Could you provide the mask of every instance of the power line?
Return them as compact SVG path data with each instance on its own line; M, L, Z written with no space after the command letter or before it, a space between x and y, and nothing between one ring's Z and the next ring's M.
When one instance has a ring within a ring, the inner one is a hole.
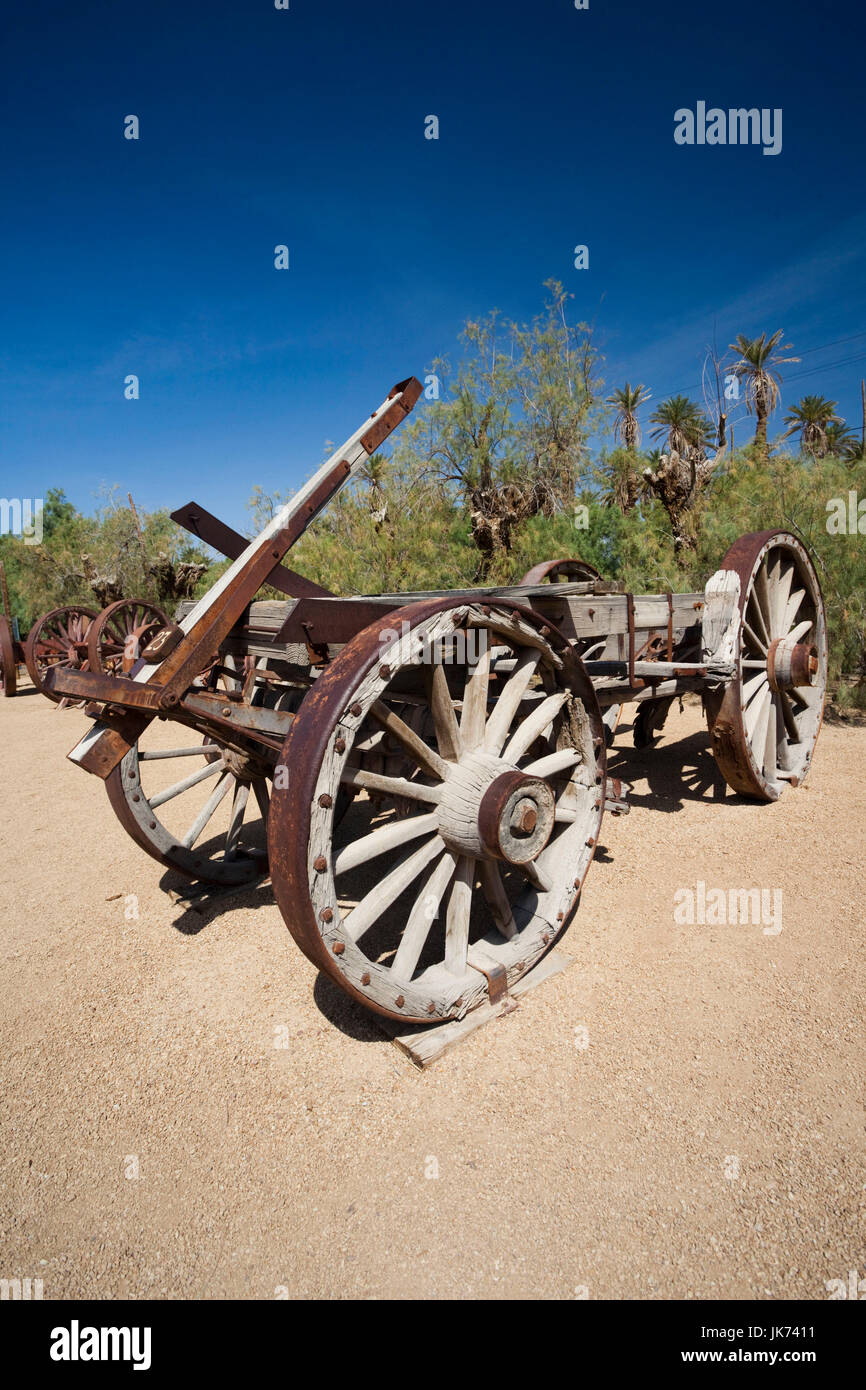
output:
M849 358L845 358L838 361L819 365L794 373L786 374L783 381L788 382L817 374L823 371L834 370L866 360L866 354L860 354ZM804 350L800 353L801 357L835 346L861 338L866 337L866 330ZM703 382L698 382L662 394L661 399L666 399L672 396L703 389Z

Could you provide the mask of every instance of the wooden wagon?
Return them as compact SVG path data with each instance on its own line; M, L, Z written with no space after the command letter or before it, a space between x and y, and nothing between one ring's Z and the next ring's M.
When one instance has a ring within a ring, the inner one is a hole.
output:
M623 703L638 703L637 740L649 743L674 696L698 690L706 705L712 750L728 783L740 793L769 801L806 777L821 722L827 670L826 619L815 569L798 539L783 532L762 532L739 539L702 592L633 595L576 559L537 566L518 587L337 598L279 563L306 527L412 409L422 390L415 378L402 382L253 542L249 543L193 502L173 515L235 561L203 599L183 606L125 672L115 657L101 661L100 643L122 613L98 617L90 629L90 671L59 665L44 678L53 693L87 701L96 722L69 757L104 781L118 819L138 844L164 866L209 883L244 885L269 872L281 911L300 949L349 994L383 1015L409 1023L458 1019L484 1001L498 999L553 946L578 905L605 809L625 810L622 788L606 776L606 746ZM286 594L285 601L255 601L266 582Z

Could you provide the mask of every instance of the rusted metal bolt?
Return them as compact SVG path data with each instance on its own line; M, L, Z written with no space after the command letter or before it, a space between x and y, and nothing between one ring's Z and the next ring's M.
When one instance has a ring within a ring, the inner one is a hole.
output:
M545 945L549 943L550 939L550 933L544 932L542 935L542 940Z
M379 677L387 680L391 674L391 669L388 664L382 663L379 668Z
M226 706L221 709L222 716L227 718L231 717L232 711L230 706Z
M370 984L370 980L371 978L369 972L365 972L361 977L361 981L362 985L367 986Z
M314 862L314 868L318 873L324 872L327 868L327 862L326 858L322 856L318 856Z
M335 742L335 749L338 754L345 752L346 744L345 739L338 737Z
M398 1008L403 1008L405 1001L403 994L397 996L395 1003Z
M139 793L133 793L132 800L137 803L141 798Z
M556 921L562 921L564 918L564 914L562 911L558 911L556 917ZM545 942L550 938L545 934L543 939Z
M427 1008L427 1014L432 1015L435 1011L435 1003L431 1001Z
M333 804L333 799L330 794L324 793L318 799L319 806L326 809L330 808Z
M343 954L345 950L345 945L341 942L335 942L332 948L334 954L338 956Z
M329 908L324 908L319 914L321 922L330 923L333 919L333 911Z
M156 828L156 821L152 819L149 823L149 828L154 829Z
M362 713L362 707L359 702L354 702L350 708L350 713L355 717L359 717Z
M596 839L594 837L590 837L585 842L587 847L594 847L596 843Z

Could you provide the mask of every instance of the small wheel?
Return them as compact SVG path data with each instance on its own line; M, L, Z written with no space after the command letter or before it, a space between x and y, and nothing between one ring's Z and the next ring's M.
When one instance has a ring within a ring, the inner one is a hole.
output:
M5 614L0 614L0 691L4 697L10 697L16 694L17 680L17 667L15 649L11 626Z
M808 554L797 538L787 533L769 531L745 535L732 546L722 562L722 568L735 571L740 579L740 613L742 618L735 676L723 690L705 696L712 751L727 782L735 791L766 801L776 800L787 785L797 786L806 777L822 721L827 679L827 635L824 605L818 578Z
M601 580L602 576L591 564L577 558L571 558L542 562L528 570L519 582L520 587L552 583L577 582Z
M460 1017L530 968L556 940L575 909L595 848L604 808L605 730L591 683L569 642L533 611L494 601L481 605L441 598L412 604L371 625L351 641L321 675L301 705L279 759L289 781L275 779L269 830L271 875L278 904L294 938L305 954L352 996L391 1018L424 1022ZM401 773L368 771L362 760L384 731L397 743L404 765ZM346 784L361 793L338 827L335 814L340 790Z
M27 637L24 649L25 663L33 684L49 699L58 704L64 703L64 697L44 687L44 675L52 667L58 665L79 670L88 670L87 647L87 635L90 624L97 615L93 609L73 606L52 610L37 620Z
M105 780L110 803L127 833L155 860L192 878L219 884L244 884L267 873L265 830L269 804L268 784L263 770L209 738L197 742L194 734L177 725L155 721Z
M90 626L87 639L87 651L90 670L113 675L128 674L144 649L159 632L170 625L167 615L154 605L144 600L122 599L105 608Z

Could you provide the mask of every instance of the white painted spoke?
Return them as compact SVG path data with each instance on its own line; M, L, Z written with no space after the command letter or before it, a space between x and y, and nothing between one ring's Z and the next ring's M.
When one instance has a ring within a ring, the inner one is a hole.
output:
M798 743L800 739L799 730L793 712L790 699L785 692L779 692L776 697L777 710L781 711L782 721L790 743Z
M203 755L209 753L217 753L221 751L219 745L213 744L200 744L194 747L168 750L139 751L139 761L160 760L173 758Z
M155 809L206 779L224 771L225 765L224 760L220 758L179 782L160 792L148 798L151 808Z
M506 939L511 939L517 935L517 929L508 897L502 879L499 864L491 860L482 860L478 862L483 893L497 928Z
M481 654L466 683L460 723L460 731L464 747L468 751L472 751L480 745L483 737L487 716L487 706L491 652L488 644L485 651Z
M255 778L253 784L253 790L266 828L269 820L270 800L270 794L266 778Z
M433 922L438 914L442 898L455 871L457 857L447 849L441 859L434 867L417 897L404 928L399 946L390 966L391 974L400 979L410 979L416 967Z
M760 615L764 630L769 640L772 640L772 605L769 590L768 574L765 561L759 569L755 579L754 593L755 597L755 607Z
M777 638L785 635L788 629L784 626L784 622L794 574L794 567L792 562L780 574L776 584L776 590L774 596L773 621L773 637Z
M812 626L811 621L805 620L795 626L787 636L790 641L796 642L800 642L810 630Z
M451 762L457 761L462 753L463 749L460 731L449 690L445 670L440 663L426 669L428 698L433 719L436 737L441 757Z
M234 779L230 773L224 772L221 777L210 797L183 838L182 843L188 849L193 847L221 802L231 789Z
M334 864L334 875L349 871L396 847L422 835L436 831L439 818L435 812L416 817L396 820L360 838L340 851L336 856Z
M749 596L747 604L747 613L752 613L752 626L764 650L768 649L771 640L765 618L761 609L756 591L753 589Z
M557 715L568 697L568 691L557 691L544 699L520 725L503 750L502 756L505 761L516 764Z
M747 706L752 699L768 680L766 667L758 672L759 673L743 683L742 696L744 706Z
M238 781L235 786L229 826L227 832L224 858L229 861L237 857L239 840L250 791L250 783Z
M373 888L366 895L344 921L344 925L352 941L357 941L382 914L410 885L432 860L442 853L445 845L438 833L403 860Z
M381 792L396 797L404 797L434 804L440 801L442 793L441 786L432 786L402 778L394 777L363 771L348 765L341 775L341 781L348 785L367 790Z
M771 692L767 684L744 713L744 724L748 740L756 755L756 761L763 748L763 739L766 726L767 711L770 704Z
M766 657L768 649L768 643L760 637L753 626L749 623L747 619L743 619L743 630L744 634L752 645L753 649L756 649Z
M768 717L763 757L762 761L764 774L769 781L776 781L778 759L777 754L777 723L775 703L771 700L768 709Z
M787 603L782 626L782 635L786 635L793 624L803 599L806 595L806 588L799 588L791 594Z
M564 748L542 757L526 765L520 770L525 774L545 778L549 777L582 761L582 756L578 749L571 748Z
M483 744L485 750L494 754L499 754L507 737L514 717L537 669L542 653L536 649L527 649L521 656L513 673L504 686L487 723Z
M460 976L466 973L469 930L476 861L468 856L461 856L458 861L449 897L446 919L445 968L453 974Z
M426 773L441 780L447 777L449 770L448 763L436 752L427 746L417 733L407 725L403 719L380 700L374 703L370 712L373 718L394 738L400 743L410 758Z
M515 866L525 874L536 889L541 892L548 892L553 886L553 882L548 874L537 861L532 861Z

